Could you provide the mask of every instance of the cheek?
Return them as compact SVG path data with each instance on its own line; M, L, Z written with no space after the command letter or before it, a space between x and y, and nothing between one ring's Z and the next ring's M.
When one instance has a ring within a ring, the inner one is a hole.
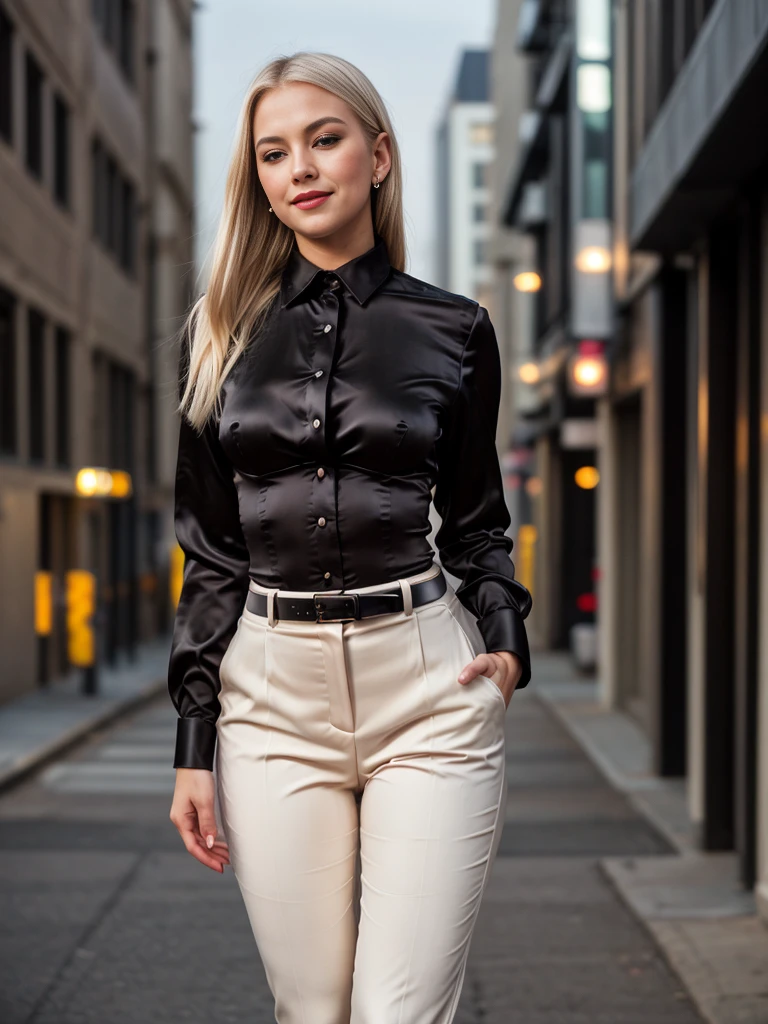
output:
M367 176L370 169L366 156L360 153L347 151L346 153L338 152L331 168L329 169L338 184L349 190L359 191L367 194L368 184Z
M275 198L280 191L281 185L278 172L275 168L270 168L270 164L257 163L259 180L264 191L269 197Z

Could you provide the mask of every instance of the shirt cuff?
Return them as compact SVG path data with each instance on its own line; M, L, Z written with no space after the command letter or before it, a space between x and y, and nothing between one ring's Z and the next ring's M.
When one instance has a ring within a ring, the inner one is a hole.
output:
M520 658L523 666L523 673L515 689L525 688L531 678L531 662L527 635L523 617L518 610L510 606L495 609L478 619L477 624L484 640L487 653L506 651L512 652Z
M202 718L177 718L176 742L173 768L183 767L205 769L213 772L215 746L217 735L216 725Z

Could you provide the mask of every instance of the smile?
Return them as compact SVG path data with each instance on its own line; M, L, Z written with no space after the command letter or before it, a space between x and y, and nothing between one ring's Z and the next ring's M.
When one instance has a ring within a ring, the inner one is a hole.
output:
M293 205L301 209L311 209L321 205L328 199L330 198L330 194L317 196L307 199L294 202Z

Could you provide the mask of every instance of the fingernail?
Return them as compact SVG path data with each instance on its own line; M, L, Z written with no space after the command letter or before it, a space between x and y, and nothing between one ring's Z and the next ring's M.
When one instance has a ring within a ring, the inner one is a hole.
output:
M466 673L462 672L458 677L460 681L463 681L466 677Z
M211 833L207 837L206 841L208 848L212 848L212 847L214 843L214 837Z

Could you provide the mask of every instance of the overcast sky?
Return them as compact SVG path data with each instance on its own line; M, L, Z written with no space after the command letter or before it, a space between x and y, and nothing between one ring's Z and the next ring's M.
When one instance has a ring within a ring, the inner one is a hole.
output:
M274 57L306 49L334 53L356 64L371 80L387 104L402 152L409 273L428 280L433 278L435 182L435 130L454 82L462 49L489 47L495 22L496 0L379 0L375 2L355 0L206 0L195 16L195 117L200 127L197 140L198 268L202 265L212 241L220 211L227 168L239 111L249 83L261 67Z

